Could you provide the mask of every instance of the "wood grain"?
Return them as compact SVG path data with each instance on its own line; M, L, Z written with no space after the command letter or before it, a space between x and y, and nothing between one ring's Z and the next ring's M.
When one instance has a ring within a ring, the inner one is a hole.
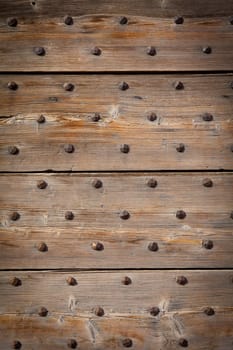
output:
M82 72L141 71L166 71L233 70L233 31L228 17L186 19L182 25L174 24L173 20L147 17L129 17L127 25L119 25L119 16L99 15L94 14L74 19L74 24L67 26L61 18L36 19L27 21L21 20L16 27L9 27L3 18L0 23L0 71L9 72L15 71L66 72ZM46 55L40 56L36 55L34 51L35 47L44 47ZM156 48L156 55L152 56L147 54L147 49L152 46ZM100 48L102 54L98 55L91 54L94 47ZM203 53L202 48L211 46L212 52L208 54Z
M143 173L119 174L95 173L93 174L9 174L0 176L1 206L1 255L0 264L1 268L106 268L137 268L148 267L152 268L163 267L169 268L178 267L233 267L232 213L233 203L232 191L233 173ZM98 241L104 245L104 250L96 251L92 249L91 244ZM206 240L212 240L214 249L205 249L201 243ZM155 252L148 251L148 245L152 242L157 242L159 249ZM41 241L47 243L48 251L44 252L37 251ZM203 187L203 181L207 177L214 183L212 188ZM176 217L177 210L185 210L186 216L182 221ZM151 177L157 181L157 188L150 188L147 184ZM102 187L98 189L92 187L94 179L102 180ZM124 209L130 213L129 220L122 220L120 216ZM65 211L73 211L74 220L65 220ZM21 215L18 221L12 221L10 217L15 210ZM42 180L47 183L46 189L37 189L37 183Z
M198 169L233 169L232 148L233 122L233 91L231 87L232 74L204 75L178 75L69 75L0 75L0 98L1 102L0 115L1 134L0 141L1 171L40 171L49 169L60 170L94 171L99 170L166 170ZM68 154L63 150L66 143L74 144L75 153ZM19 147L19 155L10 155L7 148L13 145ZM16 81L19 90L11 91L7 88L8 81ZM173 83L182 80L185 90L174 90ZM72 83L75 87L73 92L64 91L64 83ZM124 155L120 150L121 144L128 144L131 151ZM129 88L126 92L118 89L122 80L129 84ZM202 119L205 112L213 115L213 121L207 122ZM185 151L180 154L175 148L181 143L185 144ZM42 113L47 121L42 124L37 124L37 119ZM158 118L153 122L149 121L147 116L154 112ZM94 123L92 119L96 112L100 116L100 120Z

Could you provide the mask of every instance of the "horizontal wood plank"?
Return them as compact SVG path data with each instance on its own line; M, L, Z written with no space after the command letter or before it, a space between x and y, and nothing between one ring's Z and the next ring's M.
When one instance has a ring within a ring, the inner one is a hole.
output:
M57 0L52 2L44 0L37 0L33 1L23 0L12 0L9 2L4 0L0 0L0 14L1 18L5 18L13 16L18 16L21 18L28 18L28 19L40 17L44 18L58 16L64 17L67 13L73 16L79 16L91 14L104 14L135 15L140 15L155 17L162 17L182 15L193 17L226 15L230 17L233 12L233 5L231 0L205 0L204 6L202 0L178 0L168 0L164 1L158 0L146 0L142 1L128 0L94 0Z
M25 75L21 76L9 75L0 75L0 98L1 102L0 115L1 134L0 141L1 171L12 171L75 170L138 170L185 169L233 169L232 137L233 133L232 74L220 75L101 75ZM14 80L19 88L15 91L7 89L7 84ZM127 82L130 88L124 92L119 89L119 84L123 81ZM74 153L65 152L64 147L67 143L74 145ZM74 85L74 91L65 91L63 86L66 82ZM176 90L173 85L177 81L182 81L184 90ZM130 148L128 153L122 153L120 149L122 144L127 144ZM16 146L19 152L14 155L8 153L10 146ZM213 121L202 120L206 114L212 115ZM38 124L37 119L43 114L46 122ZM177 152L181 143L185 146L184 152ZM147 120L151 113L154 121Z
M231 190L233 186L233 173L188 173L170 174L152 173L110 174L102 173L100 174L59 174L1 175L0 180L1 202L1 236L0 243L2 252L0 262L0 268L107 268L137 268L148 267L153 268L164 267L168 268L179 267L233 267L233 242L232 238L233 228L232 212L233 206L233 199ZM92 243L100 242L103 246L100 251L93 249ZM187 216L182 219L177 218L178 210L183 210ZM154 189L147 185L151 178L158 183ZM148 248L152 242L157 242L157 249L151 252ZM37 184L43 181L48 185L45 189L39 189ZM66 211L71 211L73 215L72 220L66 220ZM38 248L43 241L47 248L43 253ZM98 188L92 187L98 179L103 187ZM202 184L208 179L213 187L206 187ZM209 240L212 245L209 249L202 245ZM124 210L129 213L129 217L121 217ZM16 211L19 215L15 220L11 219Z
M71 71L75 72L86 71L94 72L129 71L164 71L233 70L233 28L228 17L185 19L184 24L175 24L172 19L166 19L142 17L129 17L126 25L119 24L119 16L102 15L93 15L73 18L73 25L66 25L61 17L24 21L24 19L19 20L17 26L8 26L5 19L0 19L0 71L6 71L11 72L16 71L67 72ZM44 49L36 51L38 47ZM202 52L206 48L206 52Z

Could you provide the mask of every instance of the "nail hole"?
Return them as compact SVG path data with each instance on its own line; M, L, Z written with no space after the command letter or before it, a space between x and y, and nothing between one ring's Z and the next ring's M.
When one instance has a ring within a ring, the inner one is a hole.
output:
M64 83L63 87L65 91L69 91L69 92L73 91L75 87L74 84L70 83Z
M178 210L176 213L176 217L179 219L184 219L186 217L186 213L182 210Z
M15 146L9 146L8 149L9 154L13 155L17 155L19 153L19 149Z
M100 114L96 113L91 117L93 118L91 118L93 122L98 122L101 118Z
M18 24L18 22L16 18L8 18L7 21L8 26L12 27L16 27Z

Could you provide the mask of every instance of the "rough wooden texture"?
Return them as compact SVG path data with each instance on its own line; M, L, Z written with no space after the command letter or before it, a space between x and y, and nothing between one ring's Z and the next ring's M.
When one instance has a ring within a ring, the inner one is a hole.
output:
M92 272L30 272L1 272L0 277L1 288L0 293L0 322L2 331L0 337L2 348L10 348L14 340L20 340L24 349L55 349L65 349L69 339L76 339L80 349L122 349L122 339L129 338L133 341L133 349L151 350L155 348L171 350L181 348L178 344L180 337L188 340L189 348L193 350L202 349L230 350L232 346L232 271L181 271L174 271L144 271ZM181 274L188 278L188 285L182 286L177 284L175 278ZM17 275L21 280L22 284L18 287L14 287L8 282ZM77 279L77 286L68 286L66 280L70 275ZM97 306L103 307L105 314L101 317L96 316L93 311ZM46 307L48 311L47 317L38 317L38 310L42 307ZM204 313L205 307L212 307L216 313L209 317ZM122 285L122 279L128 275L133 282L129 285ZM151 307L159 307L159 314L155 316L150 315Z
M163 174L159 173L103 174L68 174L4 175L0 176L1 208L1 238L0 242L2 249L0 268L7 268L108 268L125 268L190 267L233 267L232 217L233 199L231 190L233 186L233 173L199 173ZM91 244L98 241L104 245L104 250L96 251L92 249ZM206 250L202 245L203 240L212 240L214 247ZM155 252L148 251L148 245L152 242L157 242L159 249ZM48 251L44 252L37 251L41 241L47 243ZM37 189L37 182L43 179L47 184L46 189ZM130 219L124 220L119 216L124 209L130 213ZM177 210L184 210L187 216L182 220L176 217ZM157 181L157 187L151 189L147 184L151 177ZM92 187L94 179L102 180L102 187L98 189ZM205 178L211 179L214 185L210 188L202 185ZM18 221L11 221L11 215L15 210L21 215ZM65 220L65 211L72 211L74 215L73 220Z
M0 170L5 171L41 171L49 169L58 170L133 170L190 169L233 169L232 137L233 133L232 74L225 75L107 75L21 75L1 75L0 82L1 118L0 122L1 128L0 149L1 161ZM74 144L75 152L70 154L63 151L66 143ZM68 82L75 85L74 92L64 91L63 84ZM10 155L7 148L14 145L20 149L18 155ZM12 91L7 88L8 81L15 81L18 85L18 90ZM129 144L130 151L127 155L120 151L121 144ZM184 90L175 90L173 84L177 81L183 81ZM129 89L125 91L118 90L122 80L129 84ZM212 113L213 121L204 121L202 118L205 113ZM154 112L158 117L154 122L148 121L147 116ZM42 113L47 121L42 124L37 124L37 119ZM180 153L175 148L182 142L185 146L185 151ZM92 119L96 112L100 115L100 120L96 123Z
M92 15L74 19L74 25L66 26L61 18L54 18L34 20L30 19L29 24L20 19L17 27L8 27L4 18L0 23L0 71L56 71L79 71L144 71L227 70L233 70L233 30L228 17L214 18L188 19L182 24L174 24L173 20L143 17L129 17L127 25L120 25L118 16L98 15ZM40 56L36 55L34 51L35 47L44 47L46 55ZM156 48L156 56L147 55L147 49L151 46ZM98 55L91 54L94 47L100 48L102 54ZM210 54L203 53L202 49L209 46L213 49Z
M129 0L71 0L55 0L57 1L37 0L32 1L28 0L10 0L12 1L0 0L0 14L1 18L6 18L10 16L18 16L21 18L27 18L29 19L38 17L49 18L56 16L64 17L67 13L73 16L80 16L90 14L113 14L113 13L121 15L140 15L156 17L164 17L182 15L194 17L209 16L215 16L222 15L231 16L233 12L233 4L231 0L205 0L203 4L203 0L162 0L145 0L141 1Z

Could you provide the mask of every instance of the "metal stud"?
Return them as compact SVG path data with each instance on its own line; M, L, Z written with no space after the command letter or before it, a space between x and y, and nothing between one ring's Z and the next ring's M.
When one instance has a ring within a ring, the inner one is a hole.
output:
M64 144L64 149L66 153L73 153L75 151L75 147L71 144L66 144L65 146Z
M71 16L67 15L64 17L64 23L67 25L73 25L73 18Z
M93 122L98 122L101 118L100 114L96 113L91 117L93 118L91 118Z
M156 179L152 178L148 180L147 185L148 187L153 188L157 187L158 184Z
M188 340L184 338L180 338L178 342L178 344L182 347L188 347Z
M183 24L184 22L184 18L180 16L176 16L174 19L174 23L177 24Z
M230 215L230 218L233 219L233 210Z
M20 214L19 213L15 211L16 212L12 212L10 216L10 220L15 221L19 220L20 218Z
M34 49L34 53L39 56L44 56L46 52L44 48L42 47L35 47Z
M9 154L13 155L17 155L19 153L19 149L15 146L9 146L8 149Z
M213 187L213 181L211 179L207 178L205 178L202 183L204 187L210 188Z
M214 309L210 307L207 307L204 309L204 313L208 316L213 316L215 313Z
M156 316L160 313L160 309L157 307L153 307L150 309L150 313L152 316Z
M182 220L183 219L187 216L186 215L185 211L181 210L179 210L176 212L176 216L177 218Z
M46 119L44 115L40 115L37 120L38 123L41 124L45 123Z
M151 46L147 48L147 54L150 56L155 56L156 54L156 48L153 46Z
M182 285L183 286L187 284L188 282L187 278L184 276L178 276L176 279L177 284Z
M100 48L98 47L94 47L93 49L92 47L91 53L96 56L100 56L102 52Z
M73 85L75 84L69 83L64 83L63 87L65 91L69 91L69 92L73 91L75 86Z
M73 220L74 219L74 215L72 211L66 211L65 215L65 219L68 220Z
M94 179L92 183L92 186L97 189L101 188L103 185L102 181L98 179Z
M123 81L123 83L122 81L119 85L119 89L123 91L127 90L128 88L129 90L129 86L128 83L127 83Z
M95 308L94 308L93 312L94 312L96 316L100 317L104 316L104 309L102 307L98 306Z
M130 213L126 210L124 210L120 212L120 218L123 220L128 220L130 217Z
M13 277L11 281L10 282L12 286L17 287L22 285L22 281L18 278L17 277Z
M39 189L45 189L47 186L48 185L46 181L42 180L39 180L37 183L38 190Z
M128 23L128 21L127 17L123 16L121 18L120 16L119 23L122 25L124 25Z
M17 19L12 17L13 18L8 18L7 21L7 25L11 27L16 27L18 23Z
M76 340L74 339L69 339L67 343L68 348L75 349L77 348L78 344Z
M174 84L174 88L177 90L180 90L184 89L184 86L182 82L180 81L176 81Z
M130 285L132 282L131 278L127 276L125 276L122 280L122 284L126 285Z
M100 242L93 242L91 245L92 249L97 251L101 251L104 250L104 245Z
M48 247L45 242L40 242L37 247L38 251L43 252L47 252L48 251Z
M8 89L15 91L18 89L18 84L16 82L12 81L10 81L10 83L9 81L7 85Z
M121 152L126 154L129 153L130 149L130 146L127 144L123 144L120 146L120 150Z
M202 243L202 247L209 250L213 248L214 244L213 246L213 241L211 240L203 240Z
M210 46L207 46L202 48L202 52L206 54L211 54L212 50Z
M22 343L20 341L16 340L13 342L12 348L13 346L13 349L21 349L22 345Z
M158 251L159 248L157 242L150 242L148 246L148 250L155 252Z
M182 153L185 151L185 145L182 143L180 143L180 144L176 146L176 148L177 152Z
M232 26L233 24L233 15L231 18L230 16L229 22Z
M151 113L147 116L147 119L152 122L156 120L157 120L157 115L153 112Z
M130 338L126 338L122 340L122 345L127 348L132 347L133 346L133 342Z
M69 276L66 281L67 281L67 284L71 286L73 286L77 285L77 281L74 277L70 276Z
M205 115L204 113L202 117L203 121L204 121L208 122L213 121L213 115L209 113L205 113Z
M44 317L46 317L48 315L48 311L45 307L41 307L38 312L39 316Z

